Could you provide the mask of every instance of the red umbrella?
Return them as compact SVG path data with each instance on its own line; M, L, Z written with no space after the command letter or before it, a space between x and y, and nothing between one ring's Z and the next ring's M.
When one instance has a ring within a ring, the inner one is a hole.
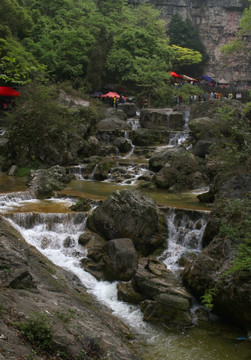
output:
M118 100L120 97L120 95L118 93L114 92L109 92L103 95L101 95L101 98L106 98L107 97L112 98L116 97Z
M16 97L20 96L20 93L12 88L10 87L0 86L0 96L12 97Z

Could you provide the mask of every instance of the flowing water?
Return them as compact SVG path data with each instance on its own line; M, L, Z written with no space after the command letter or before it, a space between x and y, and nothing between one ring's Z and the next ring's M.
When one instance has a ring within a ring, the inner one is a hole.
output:
M1 193L0 198L0 212L22 234L26 241L34 246L55 264L75 274L90 293L130 327L137 336L137 348L143 360L251 360L250 343L237 340L238 337L247 335L237 329L225 324L215 317L213 321L198 325L194 316L194 326L188 328L160 327L144 322L142 314L137 306L133 306L117 300L117 282L98 281L81 267L81 259L86 256L87 250L78 244L79 235L85 232L87 214L71 212L69 208L75 201L71 196L78 196L95 200L104 199L115 190L125 188L132 188L137 182L137 178L147 171L146 165L133 160L131 152L129 157L131 161L127 163L127 159L118 159L118 163L106 182L92 181L95 169L88 179L84 180L85 165L75 166L74 172L77 178L71 182L70 186L60 193L66 197L48 199L43 201L34 199L30 193L24 190L24 184L13 177L0 176ZM207 189L201 189L196 192L177 194L169 194L164 191L146 191L147 195L152 197L165 211L168 231L167 240L168 249L159 258L168 268L178 274L182 269L182 261L188 254L201 252L201 238L206 224L209 211L208 206L202 205L197 200L197 194ZM114 182L114 173L122 170L128 174L126 181ZM194 303L193 312L198 308L198 304ZM136 121L132 126L139 126ZM184 135L180 134L176 138L180 138ZM186 120L186 129L189 124Z

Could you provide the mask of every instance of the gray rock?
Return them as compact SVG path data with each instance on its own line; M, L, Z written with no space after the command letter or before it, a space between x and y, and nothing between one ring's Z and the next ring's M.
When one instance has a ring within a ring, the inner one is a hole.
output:
M142 128L154 129L159 128L159 129L163 129L182 130L185 123L184 117L182 112L175 112L171 109L144 109L141 111L140 118L140 124Z
M100 206L98 206L95 210L87 219L87 227L91 230L97 233L108 240L119 238L130 238L133 242L136 250L144 254L149 254L165 243L167 229L166 228L166 221L159 211L155 202L137 190L123 190L112 193Z
M112 281L117 280L127 281L131 279L135 272L137 268L138 264L138 258L137 253L133 244L132 240L127 238L121 239L116 239L108 241L106 245L103 248L103 260L105 264L104 270L106 275L107 279Z

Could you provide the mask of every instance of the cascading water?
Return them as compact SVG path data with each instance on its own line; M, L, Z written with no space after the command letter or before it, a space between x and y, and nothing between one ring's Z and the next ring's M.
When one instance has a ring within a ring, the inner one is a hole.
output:
M168 147L172 147L183 144L189 137L189 129L190 113L190 109L188 108L189 109L185 109L183 113L184 124L183 129L182 131L176 131L170 132L169 136L169 140Z
M83 247L79 245L78 240L79 236L85 232L86 222L86 215L82 213L68 213L64 214L52 213L43 214L33 213L14 213L6 216L7 220L19 231L28 243L34 246L44 255L56 265L65 269L75 274L87 289L87 291L112 310L113 314L122 320L140 333L145 333L150 326L143 321L143 315L137 307L129 305L117 300L117 282L110 283L103 281L98 281L81 267L81 259L87 256L87 250Z
M207 222L208 214L207 212L188 211L180 210L176 210L170 207L167 217L168 229L167 248L164 252L160 257L160 258L169 270L177 274L182 270L181 262L193 253L198 254L202 250L201 241L204 230Z

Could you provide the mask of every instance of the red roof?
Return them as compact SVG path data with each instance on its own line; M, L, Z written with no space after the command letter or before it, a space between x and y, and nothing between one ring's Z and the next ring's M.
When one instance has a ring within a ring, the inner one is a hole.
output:
M15 97L21 96L19 95L21 94L17 91L10 87L0 86L0 96Z

